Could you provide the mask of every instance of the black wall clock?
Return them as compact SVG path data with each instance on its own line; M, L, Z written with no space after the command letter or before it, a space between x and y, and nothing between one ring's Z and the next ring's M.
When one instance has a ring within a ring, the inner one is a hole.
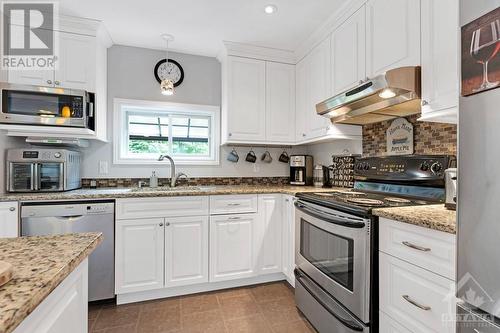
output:
M168 58L168 65L166 59L162 59L155 65L154 72L155 77L159 84L164 78L170 78L174 83L174 87L179 86L183 82L184 76L184 72L182 66L176 61Z

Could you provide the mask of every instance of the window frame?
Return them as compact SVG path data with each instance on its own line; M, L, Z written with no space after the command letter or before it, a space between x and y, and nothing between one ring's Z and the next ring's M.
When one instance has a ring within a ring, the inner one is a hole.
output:
M183 116L197 116L208 117L210 122L209 131L209 156L191 156L183 155L171 156L177 165L219 165L220 127L220 107L211 105L203 105L141 100L114 98L113 129L113 164L154 165L162 165L166 162L156 160L156 158L151 158L131 157L128 153L128 142L129 138L127 112L132 110L135 115L146 114L153 112L163 112Z

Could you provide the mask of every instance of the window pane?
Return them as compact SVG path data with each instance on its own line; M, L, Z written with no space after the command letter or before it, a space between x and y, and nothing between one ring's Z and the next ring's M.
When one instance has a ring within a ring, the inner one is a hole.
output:
M174 154L180 155L199 156L208 156L210 154L208 141L206 142L197 142L175 141L174 139L173 146L173 150Z
M137 139L130 139L129 142L129 153L136 155L143 154L169 154L169 146L168 141L143 140Z
M174 117L172 117L172 123L173 125L177 125L188 126L189 118L190 117L186 117L176 116Z
M207 118L191 118L191 126L197 126L204 127L208 127L209 123L209 119Z
M208 128L203 128L191 127L190 130L189 137L192 138L208 138L209 132Z
M152 136L159 136L160 134L158 125L147 125L129 124L129 135L139 136L143 136L147 137Z

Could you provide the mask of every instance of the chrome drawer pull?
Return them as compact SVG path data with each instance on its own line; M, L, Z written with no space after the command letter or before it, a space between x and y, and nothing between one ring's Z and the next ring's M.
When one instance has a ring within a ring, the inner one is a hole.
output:
M242 204L238 203L228 203L228 206L239 206Z
M425 306L420 304L413 300L407 295L403 295L402 297L408 302L413 305L423 310L427 311L431 310L431 307L429 306Z
M416 245L411 243L407 241L403 241L402 244L413 249L419 250L420 251L427 252L431 251L431 248L428 248Z
M239 217L229 217L228 220L238 220L242 218Z

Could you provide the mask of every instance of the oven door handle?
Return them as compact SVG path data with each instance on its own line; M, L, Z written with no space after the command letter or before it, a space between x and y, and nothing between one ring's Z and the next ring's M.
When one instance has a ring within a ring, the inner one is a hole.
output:
M296 208L308 214L309 215L327 222L347 227L352 228L356 228L360 229L365 227L365 223L351 220L352 219L345 218L316 209L302 202L298 201L294 203Z
M300 283L309 293L313 298L323 306L326 310L345 326L353 331L362 332L364 331L364 327L354 320L351 315L340 306L335 300L319 287L305 275L301 273L298 269L294 269L294 274L296 278L296 281Z

